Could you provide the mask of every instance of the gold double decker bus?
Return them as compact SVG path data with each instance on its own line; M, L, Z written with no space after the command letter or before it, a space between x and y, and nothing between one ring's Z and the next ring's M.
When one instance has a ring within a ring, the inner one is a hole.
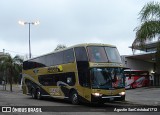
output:
M23 62L23 78L22 83L23 93L31 95L33 99L34 98L41 99L45 97L51 97L61 99L66 99L70 100L74 104L79 104L79 102L98 103L104 103L107 101L125 101L125 78L123 70L124 70L123 64L122 64L120 56L116 47L112 45L102 44L81 44L57 51L41 56L31 59L27 60Z

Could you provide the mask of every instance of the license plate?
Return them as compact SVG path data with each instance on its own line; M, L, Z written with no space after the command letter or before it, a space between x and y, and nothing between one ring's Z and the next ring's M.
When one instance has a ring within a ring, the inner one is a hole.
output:
M110 101L113 101L115 99L112 97L111 96Z

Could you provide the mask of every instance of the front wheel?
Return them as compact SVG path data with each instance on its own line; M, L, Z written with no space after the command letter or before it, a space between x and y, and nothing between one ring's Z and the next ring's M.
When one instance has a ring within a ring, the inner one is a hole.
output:
M31 91L31 95L33 99L36 99L37 98L35 89L32 89Z
M72 104L77 105L81 102L79 102L78 93L75 91L73 91L70 96L70 100Z
M36 94L37 92L36 97L37 95L37 99L41 100L42 98L41 92L40 89L37 89Z

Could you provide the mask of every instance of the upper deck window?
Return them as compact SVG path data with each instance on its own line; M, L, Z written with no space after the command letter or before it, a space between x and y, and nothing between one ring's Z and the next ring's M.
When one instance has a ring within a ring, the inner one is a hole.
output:
M99 46L90 46L86 49L88 49L88 55L91 62L116 62L121 63L121 59L117 49L116 47L105 47L101 46L103 47Z
M103 47L92 46L88 47L88 52L90 61L93 62L108 62L108 61L104 47Z
M109 62L116 62L121 63L121 59L118 51L117 48L113 47L105 47L106 52L109 60Z
M88 61L86 50L84 47L76 47L75 49L76 61Z
M63 63L70 63L75 61L73 49L69 49L69 50L64 51L63 58Z

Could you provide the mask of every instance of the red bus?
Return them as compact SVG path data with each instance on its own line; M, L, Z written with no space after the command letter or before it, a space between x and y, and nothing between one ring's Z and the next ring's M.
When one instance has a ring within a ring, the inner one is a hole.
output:
M139 70L135 70L128 69L124 70L124 73L126 77L125 82L125 87L126 89L133 88L142 87L149 86L149 72L147 71Z

